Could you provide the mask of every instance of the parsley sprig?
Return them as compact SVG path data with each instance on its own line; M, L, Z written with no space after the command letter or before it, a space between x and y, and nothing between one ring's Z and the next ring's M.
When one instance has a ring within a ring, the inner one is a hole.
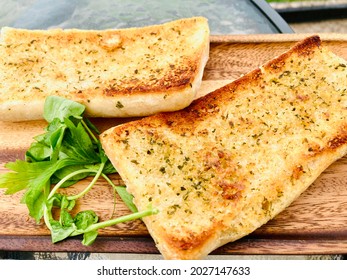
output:
M51 231L52 242L57 242L65 239L70 236L83 235L82 245L91 245L95 240L98 234L98 229L140 218L157 213L157 210L150 207L146 210L139 212L133 202L133 197L126 190L124 186L115 186L108 175L117 172L106 155L97 136L99 132L95 126L84 116L85 106L79 103L56 96L51 96L46 99L44 109L44 118L48 123L45 133L34 137L34 141L25 154L25 159L7 163L5 167L11 171L0 175L0 188L6 188L6 194L12 194L25 190L21 202L26 204L30 215L38 223L43 219L46 225ZM133 213L128 215L105 221L99 222L97 214L92 210L81 211L73 217L70 212L75 206L77 200L89 191L100 177L104 178L113 188ZM59 193L58 189L68 187L89 176L94 176L86 188L81 192L75 195L64 195ZM52 210L58 207L59 213L58 219L53 218Z

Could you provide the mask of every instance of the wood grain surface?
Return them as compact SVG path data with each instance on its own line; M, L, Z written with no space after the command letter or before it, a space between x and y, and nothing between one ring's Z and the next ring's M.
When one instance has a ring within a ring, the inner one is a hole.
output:
M342 254L347 253L347 180L347 156L332 165L289 207L274 219L247 237L219 248L213 253L220 254ZM34 220L29 217L26 206L19 203L23 193L19 193L11 196L5 195L4 190L0 189L0 250L27 251L62 251L103 252L152 253L158 252L143 223L139 221L130 222L100 230L100 235L95 243L88 247L81 245L79 236L56 244L51 243L49 232L44 224L36 224ZM211 41L210 58L206 66L199 96L203 95L235 79L259 66L290 48L297 41L303 38L303 35L288 34L280 35L251 36L247 35L237 36L212 36ZM0 173L7 172L4 166L6 162L24 158L24 153L32 141L32 137L42 133L46 125L45 121L32 121L30 122L0 122ZM78 202L76 211L83 209L94 209L102 220L130 213L105 181L100 180L90 193ZM347 35L335 34L322 36L323 44L339 55L347 59ZM130 119L91 119L101 131L117 124L132 120ZM85 180L68 189L69 193L76 192L87 184L89 180ZM115 174L112 178L116 184L123 184L119 176Z

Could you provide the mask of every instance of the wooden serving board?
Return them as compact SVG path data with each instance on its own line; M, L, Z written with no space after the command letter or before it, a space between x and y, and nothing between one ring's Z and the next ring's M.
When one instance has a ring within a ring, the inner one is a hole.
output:
M331 166L289 207L274 219L245 238L226 245L216 250L213 254L342 254L347 252L347 156ZM25 251L65 251L98 252L157 253L158 252L143 223L139 220L122 224L101 230L99 236L94 244L88 247L81 245L79 236L56 244L51 243L50 234L44 224L36 224L34 220L29 217L26 206L20 203L23 192L10 196L4 194L4 190L0 189L0 250ZM303 39L306 35L290 34L285 35L273 35L211 36L210 58L205 69L200 96L229 82L250 71L276 56L289 49L296 41ZM9 123L0 121L0 173L7 172L3 166L6 162L24 158L24 153L32 141L32 137L41 133L47 124L43 121ZM104 181L100 180L90 193L78 203L76 210L87 209L92 209L97 212L102 220L130 213L118 197L115 197L111 187ZM321 34L323 44L339 55L347 59L347 35L329 34ZM132 119L92 119L97 127L101 130ZM87 185L89 180L84 180L68 191L75 192ZM123 183L117 174L111 177L117 185Z

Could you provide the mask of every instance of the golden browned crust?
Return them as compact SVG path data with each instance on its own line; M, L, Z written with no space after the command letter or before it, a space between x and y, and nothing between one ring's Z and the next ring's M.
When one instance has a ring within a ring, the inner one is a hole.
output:
M101 139L105 151L124 180L139 209L144 209L150 204L159 209L159 214L144 219L148 229L164 257L170 259L191 259L202 258L219 246L247 235L279 213L304 191L332 162L345 155L347 151L347 62L320 46L319 36L312 36L299 43L287 52L231 83L195 101L188 107L178 112L164 113L112 128L102 134Z
M209 31L207 19L200 17L194 17L152 26L114 30L90 30L62 29L48 30L27 30L8 28L3 28L1 32L0 55L0 118L5 120L35 119L42 118L42 107L45 97L49 95L58 95L86 104L88 116L113 117L143 116L161 112L178 110L188 106L193 100L202 80L203 70L209 56Z

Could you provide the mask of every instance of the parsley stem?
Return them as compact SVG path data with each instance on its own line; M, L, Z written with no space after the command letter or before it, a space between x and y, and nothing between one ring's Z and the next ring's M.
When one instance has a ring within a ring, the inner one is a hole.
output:
M157 214L159 211L150 207L146 210L119 217L118 218L105 221L90 225L90 226L83 230L76 230L70 235L73 236L78 235L84 233L96 230L110 226L116 225L116 224L125 222L137 219L141 219L142 218L150 215Z
M89 169L82 169L75 171L69 174L59 181L54 187L51 191L47 199L47 200L51 198L56 192L63 184L64 183L68 180L76 175L83 173L97 172L97 170Z
M90 129L83 119L81 119L81 122L82 124L89 134L93 139L95 142L98 142L98 140L94 134Z
M102 173L101 176L114 188L118 187L112 182L112 181L106 174Z
M103 163L105 162L101 163L96 175L95 175L93 179L90 183L83 191L78 194L72 196L68 196L67 199L70 200L74 200L79 198L86 194L94 185L99 178L102 173L103 169L104 169L105 163Z
M52 227L50 223L50 220L51 216L47 208L46 204L44 204L43 209L43 215L44 221L47 227L50 231L52 231Z
M134 203L133 202L133 196L128 193L129 192L124 192L125 186L116 186L112 181L107 175L103 173L102 175L104 178L113 188L118 194L129 209L133 212L138 212L138 211Z

